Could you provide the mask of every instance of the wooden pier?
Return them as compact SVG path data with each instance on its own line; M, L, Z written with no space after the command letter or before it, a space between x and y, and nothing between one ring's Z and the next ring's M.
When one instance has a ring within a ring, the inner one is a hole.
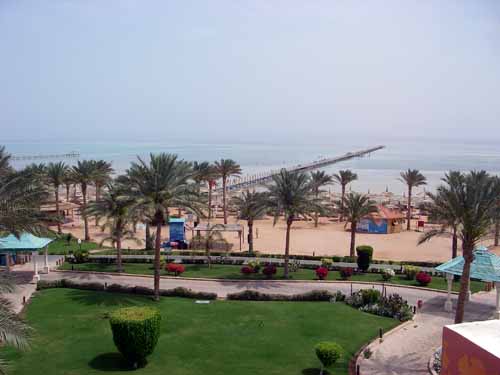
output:
M285 169L291 172L305 172L321 168L340 162L368 155L373 152L386 148L382 145L353 152L349 152L343 155L335 157L321 159L305 164L301 164L286 168ZM274 175L278 174L281 170L273 170L253 175L243 176L243 177L230 180L227 186L227 190L235 190L248 188L254 186L265 184L271 182ZM222 189L220 188L215 191L222 191Z
M28 155L13 155L10 159L14 161L26 161L35 160L56 159L68 159L79 158L80 154L77 152L69 152L71 153L61 154L50 154Z

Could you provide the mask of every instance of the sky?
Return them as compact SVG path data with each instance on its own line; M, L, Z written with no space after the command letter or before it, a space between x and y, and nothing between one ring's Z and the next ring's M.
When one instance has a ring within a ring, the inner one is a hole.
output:
M313 142L352 137L383 137L500 140L500 2L496 0L402 0L369 1L343 0L313 1L123 0L0 0L0 128L4 139L17 141L27 139L77 141L107 140L111 141L180 140L238 142Z

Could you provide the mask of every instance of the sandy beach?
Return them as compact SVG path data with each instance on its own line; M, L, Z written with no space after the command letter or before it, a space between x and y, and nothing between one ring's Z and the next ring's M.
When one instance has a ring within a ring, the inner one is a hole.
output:
M400 233L388 234L371 234L357 233L356 240L357 245L366 244L374 247L374 258L384 260L433 261L445 261L451 258L451 238L436 238L417 247L417 241L422 232L410 231L404 231ZM313 222L299 221L293 223L291 237L291 254L323 255L328 256L338 255L340 256L349 255L350 233L344 229L344 223L329 223L326 218L321 218L319 226L315 228ZM284 250L285 234L285 222L279 221L274 227L272 218L267 218L262 220L257 220L254 225L254 248L260 252L282 254ZM83 238L83 221L77 219L74 223L65 225L62 229L66 232L70 232L78 238ZM98 243L108 235L99 229L92 218L89 222L92 240ZM239 239L237 233L226 233L223 237L233 245L233 251L239 251ZM245 234L242 249L247 250L246 236L247 232L246 221L237 221L233 217L230 223L239 223L245 226ZM143 247L134 241L126 240L123 245L124 249L129 248L133 249ZM144 240L144 230L137 229L137 239ZM162 231L162 238L168 239L168 228L164 227ZM186 237L191 240L191 230L186 230ZM217 219L212 223L222 223L222 219ZM496 249L498 254L500 249Z

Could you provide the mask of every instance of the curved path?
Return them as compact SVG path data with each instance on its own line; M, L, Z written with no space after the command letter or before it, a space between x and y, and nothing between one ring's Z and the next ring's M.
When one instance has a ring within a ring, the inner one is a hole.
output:
M442 327L447 324L453 324L453 313L444 313L443 308L446 294L442 292L413 288L391 286L386 288L388 294L397 293L407 300L410 305L416 305L418 300L423 301L423 307L413 322L385 337L383 343L372 345L373 354L370 359L361 358L359 362L362 375L374 374L379 375L426 374L428 361L435 349L440 346ZM269 293L290 294L296 294L319 289L334 291L341 291L346 294L359 289L370 287L370 285L353 282L290 281L205 280L174 278L162 278L159 286L163 289L169 289L177 287L184 287L199 291L217 293L219 297L224 297L228 294L248 289ZM98 282L111 284L116 283L123 285L152 287L153 282L152 277L131 276L97 273L84 273L65 271L42 276L42 280L55 280L65 278L77 282ZM482 320L489 319L494 312L495 300L495 293L475 293L467 306L466 320ZM371 287L381 289L381 285L373 285Z

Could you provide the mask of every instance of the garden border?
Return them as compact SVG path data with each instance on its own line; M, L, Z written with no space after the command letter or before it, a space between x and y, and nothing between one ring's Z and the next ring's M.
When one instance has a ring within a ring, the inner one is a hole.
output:
M179 277L173 276L160 276L161 279L187 280L194 281L230 282L232 283L239 282L268 282L291 283L316 283L318 282L336 284L356 284L367 285L386 286L398 288L402 288L428 291L447 294L446 290L414 286L388 283L361 281L325 280L295 280L261 279L256 280L254 279L228 279L206 278ZM110 272L83 271L79 270L54 270L51 272L70 273L77 273L98 275L117 276L152 278L155 276L151 275ZM452 291L451 293L457 296L459 292Z

